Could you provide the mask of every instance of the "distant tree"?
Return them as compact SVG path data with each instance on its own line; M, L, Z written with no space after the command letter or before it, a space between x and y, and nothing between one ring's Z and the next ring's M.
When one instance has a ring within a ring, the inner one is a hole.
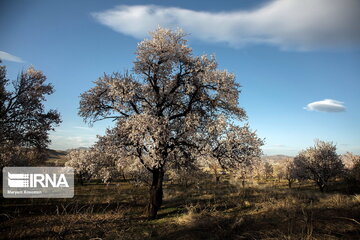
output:
M99 151L99 149L93 148L88 149L76 149L69 152L66 157L67 157L68 161L64 164L69 167L73 167L76 174L81 185L82 183L91 179L101 179L105 183L109 183L115 178L123 174L123 169L117 167L117 157L112 155L105 152Z
M65 166L74 168L74 171L80 184L82 185L87 181L93 176L93 172L90 169L91 161L94 159L90 151L86 150L78 149L74 149L76 150L71 150L66 156L67 160L68 160L65 164Z
M360 187L360 156L349 152L347 152L347 153L341 156L342 160L345 165L345 179L347 183L348 187L348 191L352 193L356 191L359 191Z
M280 161L275 164L274 163L273 170L274 170L274 174L277 178L279 182L283 179L284 179L285 175L285 167L283 163L283 160L280 160Z
M259 158L262 153L260 148L263 144L263 140L257 137L256 133L250 130L249 126L247 125L241 127L227 123L225 116L219 116L216 120L209 123L208 128L208 132L207 147L203 154L205 165L212 170L216 178L216 182L219 182L223 170L230 170L241 171L250 170L249 166L253 166L255 158Z
M246 138L242 138L243 134L236 137L237 133L247 130L229 124L234 119L241 121L245 119L246 115L244 110L238 106L239 86L235 81L235 76L227 71L217 70L217 64L214 57L200 56L193 56L191 48L187 46L187 42L184 38L185 34L181 31L175 31L159 28L151 34L151 38L143 41L138 45L134 64L133 73L105 75L97 80L94 87L81 95L79 115L91 123L100 120L110 118L116 120L116 127L108 130L105 136L100 139L98 144L101 148L105 146L118 154L121 160L131 156L152 175L148 208L148 217L154 219L162 203L164 174L167 168L177 165L172 163L196 162L201 155L209 154L213 151L221 165L230 166L239 161L247 161L248 151L257 152L254 148L260 145L248 146L247 140L253 136L253 132ZM215 137L210 133L215 124L221 116L225 119L223 126ZM177 166L185 166L188 164L180 164Z
M272 177L273 175L273 167L269 162L265 162L264 167L264 172L265 178L266 180Z
M358 164L359 164L360 160L360 156L358 155L356 155L350 152L347 152L347 153L341 156L341 159L344 164L344 165L347 170L356 169ZM359 173L360 175L360 170ZM360 181L360 178L359 179Z
M327 186L330 179L340 175L343 172L344 166L339 155L336 152L336 146L332 142L328 142L322 141L317 140L314 147L311 147L299 153L299 155L295 157L294 162L296 170L296 174L302 178L309 178L313 180L318 186L322 193Z
M168 167L167 173L172 182L174 182L185 187L186 188L199 182L199 179L203 179L208 177L208 173L207 175L206 172L199 168L199 166L191 162L188 162L187 165L177 165L178 163L175 162L176 165Z
M285 177L284 171L280 170L282 169L277 169L276 174L276 176L279 182Z
M290 158L289 158L285 161L284 166L284 170L283 174L284 178L288 181L288 187L291 188L292 188L292 184L296 181L297 177L297 174L294 162L294 159Z
M50 142L48 132L61 122L59 113L53 109L46 112L43 104L46 95L50 95L54 92L52 84L45 84L46 78L42 72L38 71L31 67L26 71L22 72L16 80L12 82L12 87L8 87L11 83L6 77L6 67L0 64L0 166L30 165L35 164L44 159L45 155L45 150Z
M358 182L360 182L360 156L358 155L352 155L351 159L353 163L352 164L352 165L349 170L350 170L350 174L352 178L353 178Z
M261 179L264 175L264 163L263 159L259 158L258 157L257 161L254 162L252 168L254 178L258 179L256 180L258 181L262 180Z
M209 164L209 168L212 172L215 177L215 182L218 183L220 182L220 178L223 172L222 167L216 162L211 162L213 163Z
M256 177L257 177L256 167L259 163L261 161L260 157L253 157L250 165L248 161L239 164L239 167L233 170L232 173L235 178L236 179L241 181L241 184L244 189L245 186L247 181Z

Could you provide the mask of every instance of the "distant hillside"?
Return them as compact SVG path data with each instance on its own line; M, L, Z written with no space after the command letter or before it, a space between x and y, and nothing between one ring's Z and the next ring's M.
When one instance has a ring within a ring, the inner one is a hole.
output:
M273 165L281 164L282 163L288 159L293 159L293 157L285 155L265 155L260 158L264 161L267 162L268 162Z
M57 150L49 149L47 150L49 155L49 157L47 161L46 160L47 164L54 166L64 166L66 161L67 161L66 156L70 151L75 150L86 150L90 148L84 147L80 147L78 148L63 150Z
M48 150L49 157L47 161L46 162L50 165L60 166L64 166L64 165L67 160L66 161L66 156L68 152L67 151L63 151L59 150L48 149L47 152Z
M86 150L90 148L86 147L79 147L77 148L67 149L64 151L69 152L73 150Z

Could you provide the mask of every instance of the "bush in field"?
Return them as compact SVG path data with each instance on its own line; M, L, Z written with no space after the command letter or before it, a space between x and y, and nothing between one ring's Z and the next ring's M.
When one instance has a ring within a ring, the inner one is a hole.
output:
M336 152L336 146L332 142L328 142L322 141L317 140L314 147L311 147L301 152L295 157L294 162L297 176L304 179L307 178L313 180L319 187L320 191L324 191L327 186L329 180L343 173L344 166L339 155Z
M50 109L47 113L43 104L46 95L50 95L54 92L52 84L45 84L46 76L41 72L31 67L27 70L21 73L16 80L12 82L12 85L9 89L10 80L6 78L6 67L0 64L0 167L9 166L25 166L38 164L46 160L46 148L50 141L48 137L48 132L54 129L54 127L60 123L60 116L58 112Z
M239 86L235 81L235 76L227 71L218 70L215 58L206 56L194 56L191 49L184 38L185 34L181 30L175 31L159 28L151 34L151 38L145 40L138 44L134 65L132 73L105 75L94 82L95 86L81 95L80 108L79 114L86 120L92 123L99 120L111 118L117 121L115 127L107 130L106 135L100 138L97 144L97 148L116 153L117 159L121 161L130 157L148 171L152 176L148 209L148 218L155 218L162 203L163 193L163 183L165 171L178 162L196 164L200 156L206 155L217 160L222 167L234 167L238 162L251 161L250 156L259 154L262 141L247 126L243 127L233 124L233 120L242 121L247 117L244 110L238 106ZM128 166L130 162L124 162L124 166ZM189 164L181 164L178 166L186 166Z

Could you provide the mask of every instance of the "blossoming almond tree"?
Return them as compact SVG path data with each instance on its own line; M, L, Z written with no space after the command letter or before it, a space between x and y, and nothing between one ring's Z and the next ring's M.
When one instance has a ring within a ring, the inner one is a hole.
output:
M215 121L210 121L207 125L207 133L208 137L204 139L203 147L205 146L202 156L202 164L211 169L216 177L216 182L219 182L220 176L222 170L231 170L236 174L236 172L245 171L251 169L251 165L256 161L256 157L258 157L262 154L260 147L263 143L263 141L257 137L255 132L252 132L247 124L244 126L240 127L228 122L225 116L219 115Z
M79 182L82 184L91 178L97 178L101 179L105 183L109 183L113 177L118 172L116 166L116 158L109 154L99 151L95 148L91 148L86 150L78 149L73 150L68 153L66 157L68 160L65 165L71 167L73 167L78 177Z
M246 119L246 112L238 106L239 86L235 81L235 76L227 71L218 70L215 58L206 56L194 56L185 39L185 35L181 30L173 31L167 29L159 28L151 34L151 39L146 39L138 44L134 66L132 73L105 75L94 82L95 86L81 95L80 108L79 114L90 124L99 120L111 118L116 121L115 127L107 130L106 135L100 138L96 147L117 154L120 160L130 158L140 164L151 173L152 178L148 208L148 218L155 218L162 203L163 193L163 184L165 169L173 165L185 166L189 163L195 163L205 155L210 155L216 158L222 166L233 165L237 162L249 160L249 155L260 153L259 148L262 142L248 127L242 128L230 123L235 120L239 122Z
M338 176L343 173L344 165L341 160L340 156L336 152L336 145L331 142L316 140L314 146L302 151L294 158L294 162L296 174L298 178L307 179L312 179L318 186L321 192L323 192L327 186L330 179Z
M288 182L288 187L291 188L292 188L292 184L296 181L297 177L297 170L299 170L295 167L294 160L295 159L289 158L287 159L286 159L282 167L283 167L282 171L285 178Z

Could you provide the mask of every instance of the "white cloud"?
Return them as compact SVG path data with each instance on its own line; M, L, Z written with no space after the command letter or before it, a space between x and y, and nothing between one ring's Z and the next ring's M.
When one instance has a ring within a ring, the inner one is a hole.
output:
M15 56L3 51L0 51L0 60L4 60L9 61L21 63L24 62L20 57Z
M89 147L93 145L96 141L98 139L94 136L72 136L54 135L50 134L50 137L51 143L49 147L53 149L59 150L63 150L76 148L81 147Z
M79 126L76 126L72 128L83 130L90 131L94 131L94 129L92 128Z
M121 33L141 39L148 36L148 32L153 30L159 25L170 28L180 27L197 39L210 42L224 42L236 47L251 43L262 43L275 45L285 49L310 50L310 49L354 47L360 46L360 0L274 0L256 9L244 11L216 12L197 11L173 7L164 7L153 5L119 6L103 12L92 13L93 17L103 24Z
M341 112L346 110L346 109L342 102L336 100L328 99L323 99L325 100L313 102L308 104L307 105L304 109L311 111L330 112Z

